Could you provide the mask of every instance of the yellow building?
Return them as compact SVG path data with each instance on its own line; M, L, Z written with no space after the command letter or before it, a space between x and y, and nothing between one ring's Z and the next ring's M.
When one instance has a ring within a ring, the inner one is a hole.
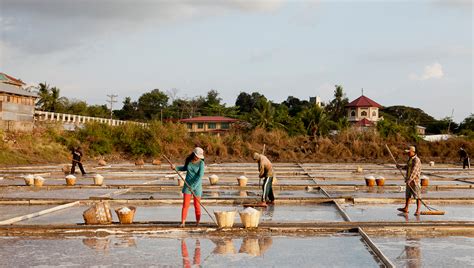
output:
M234 123L239 120L231 118L220 116L201 116L197 117L179 120L180 123L186 124L188 131L194 133L217 133L217 134L228 131Z
M348 121L356 125L366 127L371 126L375 126L376 122L382 119L379 115L379 108L382 108L382 106L369 98L363 95L346 105Z

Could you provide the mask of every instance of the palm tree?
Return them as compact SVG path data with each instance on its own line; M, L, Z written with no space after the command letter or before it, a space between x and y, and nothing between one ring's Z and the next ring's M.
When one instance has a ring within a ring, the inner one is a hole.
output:
M270 101L266 101L262 106L260 109L254 108L253 120L252 120L255 126L258 127L269 130L275 128L284 128L283 124L276 122L275 117L275 110Z

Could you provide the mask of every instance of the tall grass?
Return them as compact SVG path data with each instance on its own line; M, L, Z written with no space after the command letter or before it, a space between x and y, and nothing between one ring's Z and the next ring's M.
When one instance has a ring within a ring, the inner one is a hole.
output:
M266 149L265 153L272 161L283 162L360 162L391 163L391 159L385 148L386 143L399 161L404 161L406 157L403 151L408 145L416 145L423 162L451 162L458 161L458 150L463 145L469 153L474 154L474 140L458 138L432 143L410 138L397 132L387 134L376 130L361 131L353 128L348 128L336 135L325 137L300 135L290 136L284 131L279 130L267 131L258 128L250 131L232 130L220 136L202 134L190 135L184 125L169 123L153 122L147 127L131 124L114 127L98 123L88 123L80 130L73 132L62 131L60 126L50 125L38 127L31 133L0 133L0 164L14 164L60 162L67 161L70 155L69 149L73 146L82 146L88 159L103 157L111 159L159 158L163 153L175 160L184 158L197 145L204 149L208 161L232 161L247 162L252 161L252 152L261 152L265 143Z

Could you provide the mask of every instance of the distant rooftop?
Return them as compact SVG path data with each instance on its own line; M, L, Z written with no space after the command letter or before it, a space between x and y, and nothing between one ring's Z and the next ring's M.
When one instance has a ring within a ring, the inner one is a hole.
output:
M222 116L199 116L201 117L196 117L187 119L183 119L179 120L181 122L186 123L190 123L209 122L235 122L239 120Z
M374 107L381 108L382 106L376 102L367 97L363 95L346 105L346 107Z
M13 85L20 87L27 85L22 81L4 73L0 72L0 82Z

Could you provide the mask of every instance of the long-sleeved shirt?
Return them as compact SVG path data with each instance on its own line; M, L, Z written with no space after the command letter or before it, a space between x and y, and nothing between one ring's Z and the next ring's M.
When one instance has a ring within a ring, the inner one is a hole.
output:
M266 156L262 155L259 156L258 164L259 174L259 178L273 177L273 170L272 165L268 158Z
M402 168L406 170L405 182L414 181L418 184L420 182L421 168L421 161L416 154L412 157L410 157L406 165L402 167Z
M199 162L195 163L192 162L192 161L188 163L187 167L183 166L180 166L176 167L177 172L178 171L187 171L185 180L186 182L184 186L183 185L182 193L188 194L192 194L188 187L186 183L189 185L196 196L202 196L202 179L204 175L204 170L205 168L204 161L200 160Z

